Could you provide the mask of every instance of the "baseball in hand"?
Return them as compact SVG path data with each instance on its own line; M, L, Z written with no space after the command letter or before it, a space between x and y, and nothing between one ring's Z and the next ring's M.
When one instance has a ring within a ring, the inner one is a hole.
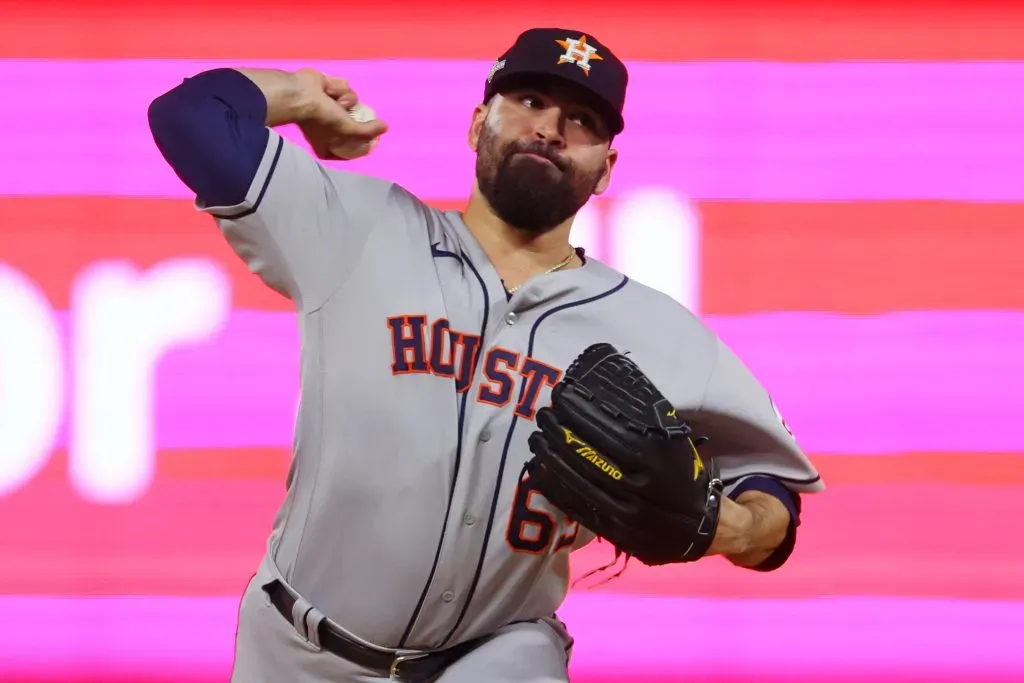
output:
M358 122L367 122L376 120L375 112L368 106L362 103L357 103L348 111L353 119Z
M332 145L331 152L341 159L353 159L369 153L377 144L379 137L375 137L368 144L356 139L351 139L337 145ZM358 103L348 111L353 120L362 123L376 120L376 115L372 108L362 103Z

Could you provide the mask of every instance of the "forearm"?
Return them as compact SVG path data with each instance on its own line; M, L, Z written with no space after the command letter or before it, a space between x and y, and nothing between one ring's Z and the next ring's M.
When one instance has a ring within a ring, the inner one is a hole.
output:
M273 69L259 69L237 68L236 70L253 82L262 93L266 101L265 125L271 127L304 121L311 115L312 104L307 94L309 90L302 86L298 76L294 73Z
M786 537L791 521L791 514L784 504L775 497L759 491L751 490L743 493L734 501L728 498L723 499L719 522L714 541L708 554L724 555L730 562L742 567L753 568L767 560Z

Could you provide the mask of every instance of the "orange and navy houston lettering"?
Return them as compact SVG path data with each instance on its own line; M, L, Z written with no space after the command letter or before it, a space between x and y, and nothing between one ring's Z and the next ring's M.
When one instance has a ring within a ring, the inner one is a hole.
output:
M521 399L515 410L515 414L525 419L533 419L541 389L545 386L554 387L561 378L561 371L554 367L543 363L532 357L527 357L524 361L520 372L526 383Z
M430 359L429 361L431 373L441 377L455 377L455 355L456 349L449 321L443 318L434 322L431 327Z
M506 405L510 400L515 383L513 374L519 367L520 354L510 350L499 347L493 347L487 353L484 360L483 372L488 382L480 385L477 401L500 407Z
M393 352L392 365L392 374L430 373L440 377L456 379L456 388L459 393L466 391L473 378L476 358L480 345L480 337L452 330L449 321L443 318L434 321L427 333L427 317L422 315L392 316L387 319Z
M388 326L390 330L393 353L392 374L429 373L430 369L427 358L425 333L427 317L423 315L406 315L387 318Z
M480 336L454 330L447 319L439 318L429 324L426 315L402 315L386 318L392 346L392 371L395 375L421 373L454 380L457 393L467 392L475 382L478 357L483 351ZM503 408L518 395L514 415L529 420L534 419L538 402L544 387L554 387L562 377L562 371L535 358L501 347L487 349L483 359L483 378L477 391L476 401Z
M468 389L474 378L477 356L480 350L481 340L480 336L457 332L452 332L453 343L461 352L456 381L456 391L461 394Z

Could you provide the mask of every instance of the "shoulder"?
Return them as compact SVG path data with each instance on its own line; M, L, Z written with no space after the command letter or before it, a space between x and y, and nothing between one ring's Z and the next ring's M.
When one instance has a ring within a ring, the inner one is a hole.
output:
M646 316L655 316L668 326L702 331L706 334L713 336L711 332L698 317L686 306L672 297L665 293L631 278L624 287L625 293L631 303L637 304Z
M448 246L453 242L452 236L455 231L449 211L433 207L405 187L392 181L343 169L330 168L326 171L338 199L337 203L345 214L358 216L372 225L378 238L390 242L392 248L397 247L396 239L401 241L402 245L420 248L425 240Z
M329 168L326 175L331 179L332 185L340 191L347 193L349 200L364 202L379 200L387 210L397 213L406 213L411 217L418 217L424 219L439 220L443 212L429 205L405 187L389 180L340 168Z
M717 361L720 343L716 334L687 307L672 297L650 286L630 278L599 262L589 264L607 281L621 283L614 295L606 297L598 311L608 341L622 351L629 353L640 366L661 386L685 385L686 403L699 403L701 394Z
M406 214L411 218L437 217L440 213L403 186L386 179L340 167L322 166L322 172L329 183L329 190L344 208L361 206L372 208L377 216Z
M328 181L334 192L346 200L365 201L371 201L377 199L392 202L402 194L402 188L391 181L371 175L336 166L328 166L319 161L319 171ZM407 199L415 199L411 194L406 192Z
M625 275L601 262L595 260L591 265L602 271L606 280L624 282L615 296L610 298L607 305L614 307L617 321L631 325L641 334L659 337L665 341L675 338L685 338L688 343L714 347L719 343L716 334L694 313L686 306L664 292Z

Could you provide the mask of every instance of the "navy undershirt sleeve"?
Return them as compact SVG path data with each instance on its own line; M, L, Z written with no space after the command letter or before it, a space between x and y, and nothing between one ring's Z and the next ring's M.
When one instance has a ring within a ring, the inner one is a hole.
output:
M796 536L796 530L800 523L801 501L799 494L791 491L780 482L773 478L764 476L754 476L741 481L728 496L734 500L744 492L753 490L768 494L779 499L790 513L790 521L785 538L782 542L764 562L754 569L761 571L772 571L781 567L789 558L795 548Z
M215 69L197 74L153 101L148 110L149 125L156 145L165 159L184 184L194 192L199 200L208 206L232 206L243 202L257 172L269 139L269 131L266 126L267 102L262 92L250 79L234 69Z

